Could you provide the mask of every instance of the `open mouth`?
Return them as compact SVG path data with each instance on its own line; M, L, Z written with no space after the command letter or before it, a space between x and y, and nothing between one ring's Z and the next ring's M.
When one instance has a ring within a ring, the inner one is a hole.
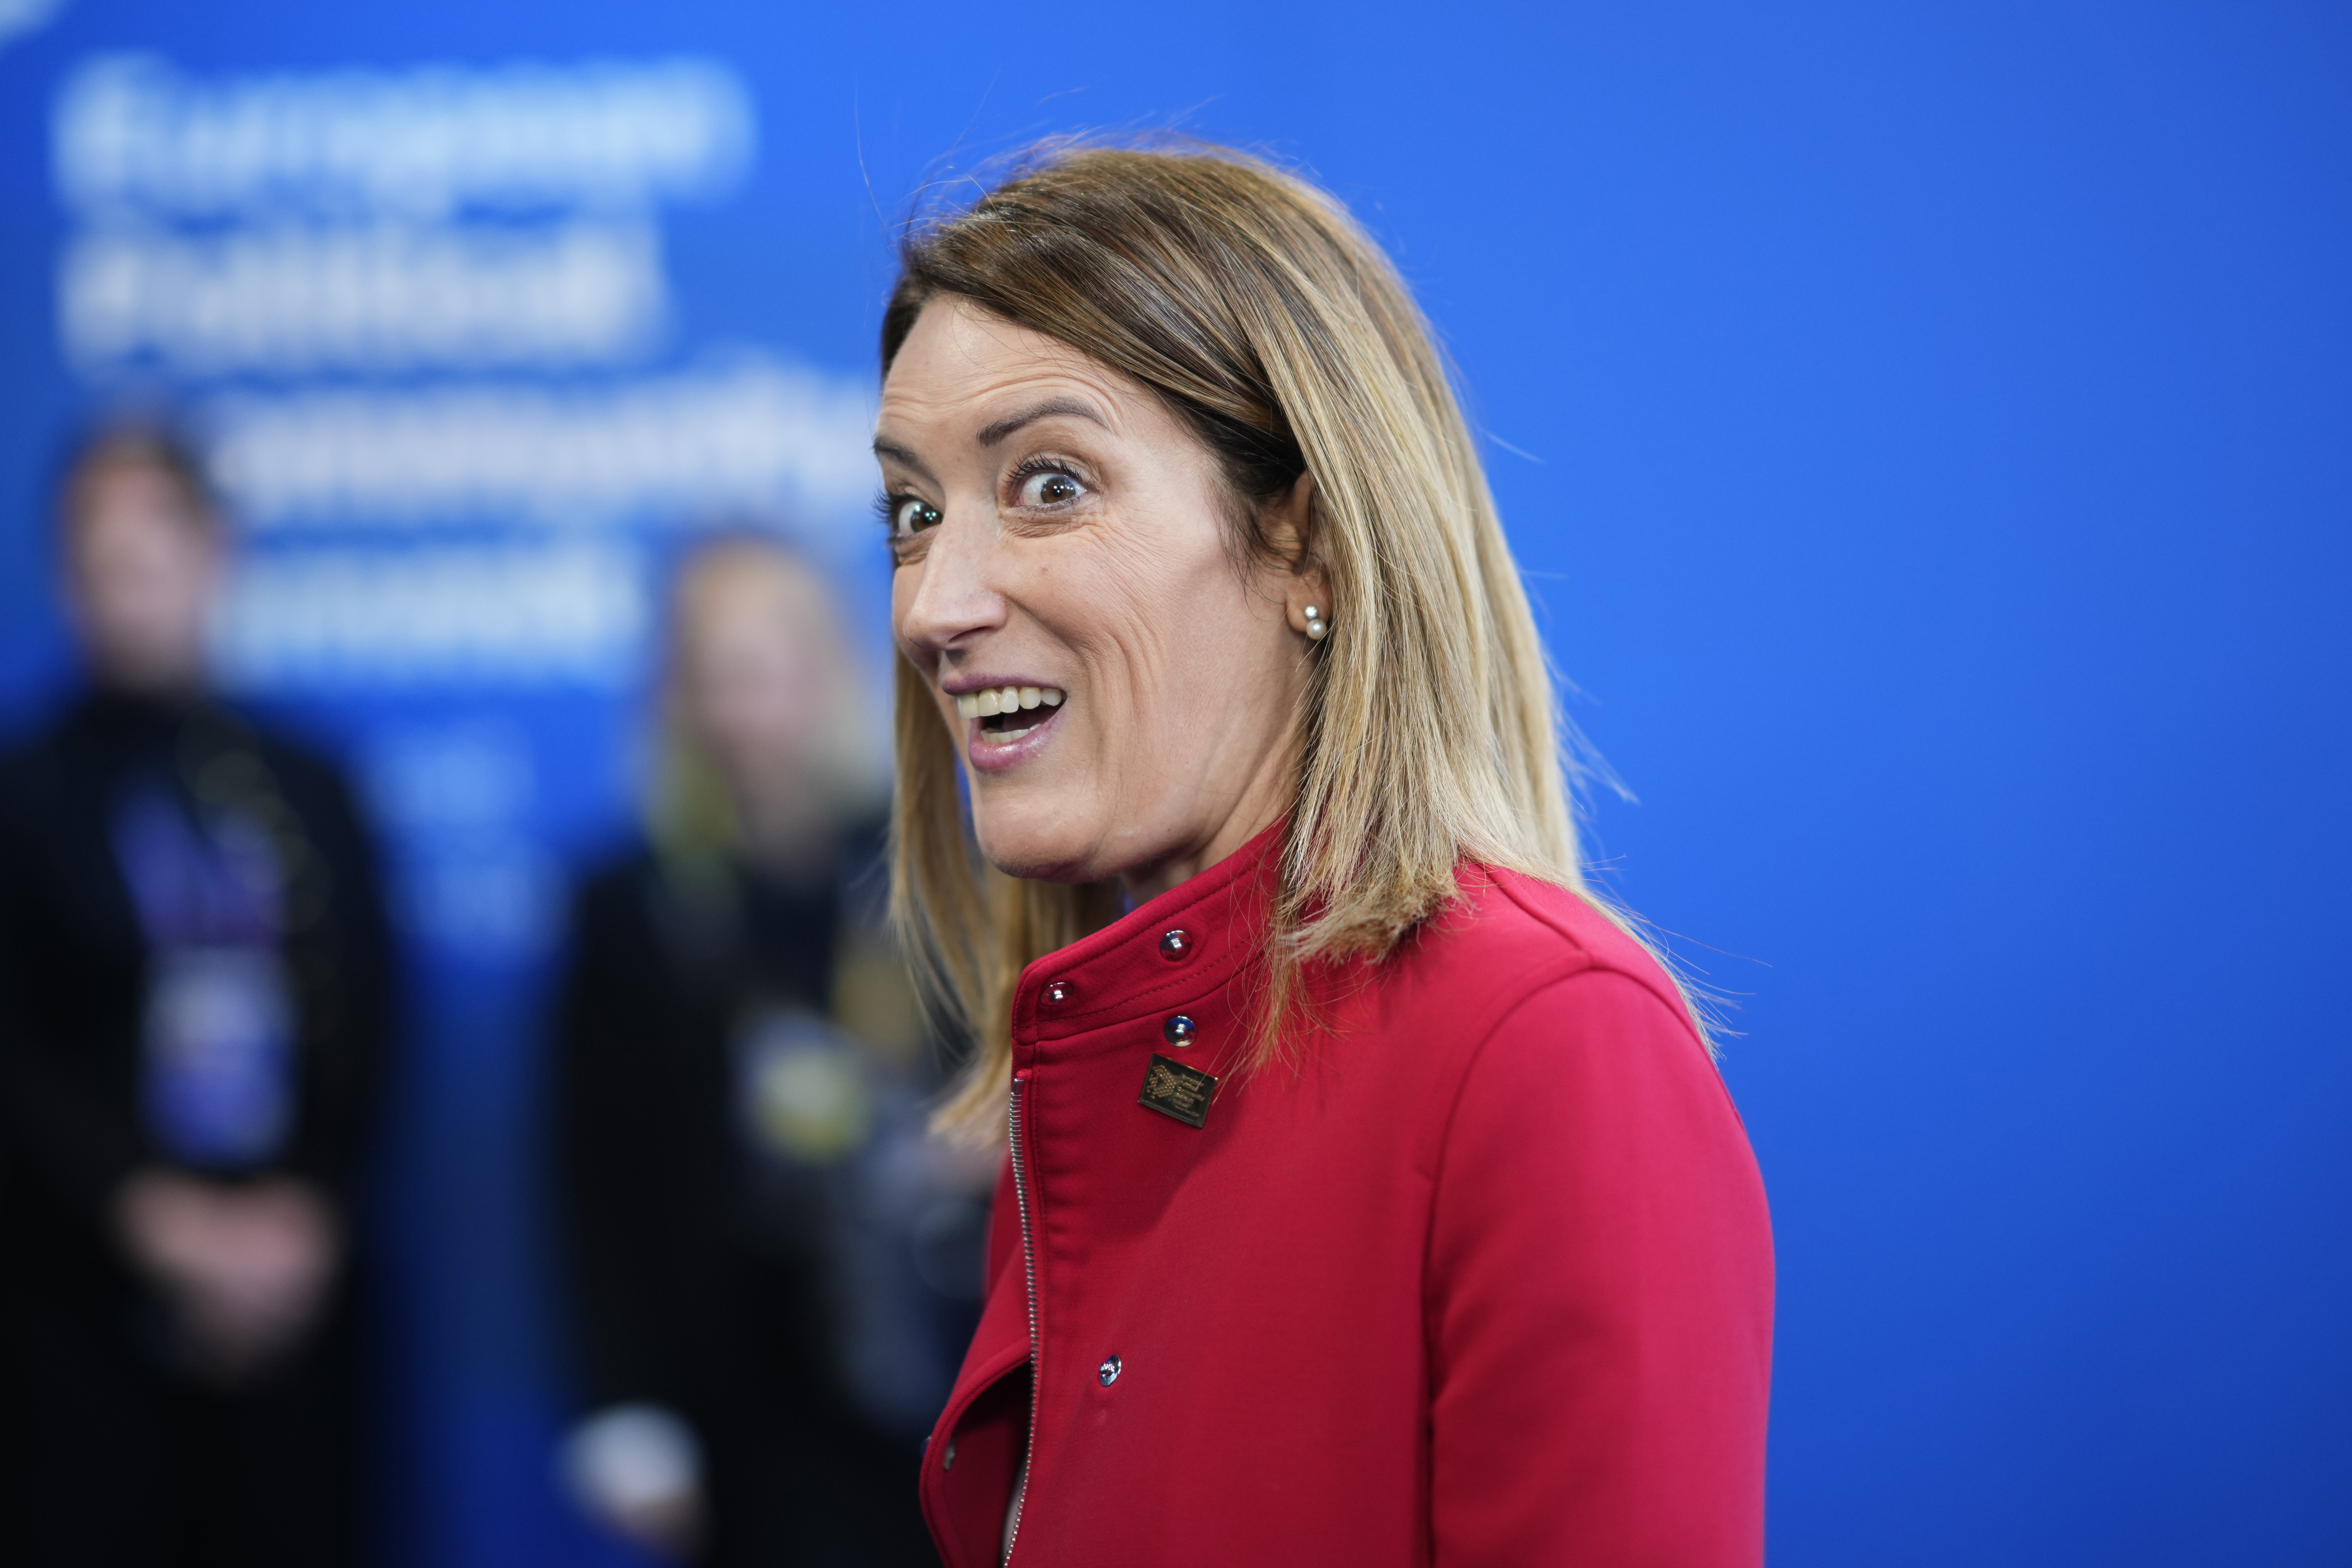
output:
M990 744L1005 744L1020 739L1050 721L1066 700L1066 694L1061 689L1034 686L1007 686L956 695L958 714L967 720L996 720L995 723L982 722L978 731L979 741Z

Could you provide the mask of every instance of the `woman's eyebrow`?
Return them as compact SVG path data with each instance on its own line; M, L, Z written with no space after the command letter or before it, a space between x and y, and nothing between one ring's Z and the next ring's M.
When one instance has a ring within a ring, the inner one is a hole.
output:
M878 436L872 444L872 450L877 458L896 462L927 482L936 485L938 481L935 476L912 450Z
M1024 426L1045 418L1065 416L1085 418L1108 429L1108 423L1090 405L1075 397L1058 396L1045 400L1008 417L992 423L979 431L976 437L977 444L984 447L996 446Z

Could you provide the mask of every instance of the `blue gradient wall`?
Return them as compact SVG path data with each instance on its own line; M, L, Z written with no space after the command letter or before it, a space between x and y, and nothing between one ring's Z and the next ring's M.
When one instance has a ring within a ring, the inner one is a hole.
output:
M0 45L0 712L27 723L66 678L38 505L45 462L99 384L63 360L51 278L73 225L50 178L48 112L59 83L93 53L142 49L193 75L698 56L733 70L757 118L756 156L724 196L662 209L670 335L631 374L743 342L855 389L866 378L893 220L917 187L1045 132L1172 123L1297 159L1344 195L1392 247L1458 359L1580 721L1642 804L1601 797L1596 828L1618 889L1737 1005L1726 1062L1772 1188L1783 1270L1769 1528L1778 1564L2325 1564L2352 1560L2352 1258L2345 976L2352 438L2352 29L2332 7L2278 4L1597 6L792 7L761 5L155 4L76 0ZM559 1321L540 1265L530 1171L538 949L487 973L418 947L427 1026L411 1050L384 1184L395 1559L452 1565L603 1560L548 1483L544 1445L562 1408ZM397 785L401 735L469 735L540 782L500 828L559 864L620 821L635 696L625 678L520 688L446 674L421 689L316 683L273 699ZM844 568L870 597L879 557L842 531ZM807 526L853 531L856 509L826 500Z

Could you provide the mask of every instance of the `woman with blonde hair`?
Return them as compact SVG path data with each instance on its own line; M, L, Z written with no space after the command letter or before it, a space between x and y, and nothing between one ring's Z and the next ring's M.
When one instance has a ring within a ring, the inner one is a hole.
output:
M1766 1205L1751 1153L1685 996L1583 878L1560 757L1559 713L1528 605L1440 354L1394 268L1331 197L1260 162L1218 150L1050 149L968 208L915 230L884 321L878 432L899 651L894 887L902 922L979 1045L941 1120L956 1133L1006 1142L982 1321L922 1465L923 1507L951 1564L1734 1565L1759 1562L1772 1267Z
M880 795L853 661L824 574L770 536L746 531L703 541L682 560L672 583L660 757L640 835L601 859L577 888L554 1024L551 1142L584 1410L562 1446L562 1474L588 1516L660 1557L731 1568L842 1561L870 1568L931 1561L904 1470L953 1366L949 1325L971 1320L905 1268L870 1267L875 1251L907 1240L901 1213L957 1196L900 1154L922 1149L917 1007L879 921ZM867 1202L884 1170L903 1205Z

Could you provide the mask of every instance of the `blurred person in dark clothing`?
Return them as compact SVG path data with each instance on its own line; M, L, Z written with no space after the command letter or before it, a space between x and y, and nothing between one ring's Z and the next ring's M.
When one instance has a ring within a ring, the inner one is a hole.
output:
M372 852L341 779L330 766L221 705L205 692L206 629L226 554L224 521L191 451L166 431L123 428L99 435L70 464L58 502L66 595L91 685L45 733L0 761L0 1561L29 1567L341 1564L352 1560L349 1191L385 1036L387 943Z
M740 537L705 546L684 565L674 596L663 753L645 843L593 874L579 892L559 1039L559 1144L591 1411L567 1441L564 1468L582 1503L608 1524L667 1556L734 1565L934 1563L913 1489L919 1438L944 1397L975 1299L988 1178L924 1136L927 1041L903 966L882 933L881 791L866 704L821 578L772 543Z

